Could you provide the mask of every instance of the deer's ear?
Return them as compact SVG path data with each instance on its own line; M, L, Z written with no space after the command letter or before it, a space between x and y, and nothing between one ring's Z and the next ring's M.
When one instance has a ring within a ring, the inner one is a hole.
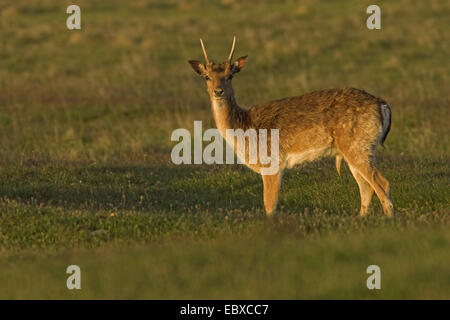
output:
M240 71L243 67L247 61L248 57L247 55L246 55L239 58L232 64L232 67L231 71L232 73L236 73Z
M206 73L206 67L201 62L193 60L190 60L188 61L191 66L196 73L202 76L204 76Z

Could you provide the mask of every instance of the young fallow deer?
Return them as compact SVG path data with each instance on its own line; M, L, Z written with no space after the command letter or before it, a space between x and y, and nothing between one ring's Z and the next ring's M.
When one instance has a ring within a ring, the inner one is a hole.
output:
M273 175L262 175L264 192L264 204L267 215L271 215L276 208L283 169L305 161L311 161L323 156L336 156L336 167L339 174L341 161L345 159L359 187L361 199L360 215L367 215L374 191L380 200L385 216L393 216L393 205L390 198L390 188L389 183L375 166L375 149L378 144L383 145L391 126L391 111L388 103L362 90L353 88L331 89L323 90L260 104L248 110L243 109L237 104L232 85L232 77L242 69L247 60L247 55L232 61L236 38L234 37L230 54L225 62L217 64L209 60L202 39L200 41L206 64L192 60L188 60L195 72L204 77L209 95L214 119L217 127L224 138L227 129L256 129L279 129L279 171ZM253 165L246 164L253 170L260 173L262 167L260 163ZM236 153L236 142L234 146Z

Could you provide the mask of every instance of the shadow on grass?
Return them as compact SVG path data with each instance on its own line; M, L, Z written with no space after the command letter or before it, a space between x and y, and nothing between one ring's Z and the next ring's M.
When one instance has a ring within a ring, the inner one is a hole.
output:
M184 212L192 210L232 210L236 208L247 210L262 209L262 183L257 175L242 167L226 168L215 166L159 166L91 167L69 169L59 166L53 168L48 166L42 167L38 166L6 173L7 177L2 179L0 187L0 197L6 197L17 201L34 205L56 206L69 209L120 210L146 211L151 212L165 211Z
M31 205L60 207L66 209L99 210L111 211L118 210L126 210L150 212L173 212L178 213L222 211L255 211L263 213L262 183L260 177L243 166L172 165L144 166L71 166L50 163L24 167L5 167L0 174L0 197L5 197ZM329 211L355 210L359 208L359 191L347 168L343 170L342 178L338 178L332 159L325 159L285 172L280 197L280 211L301 212L306 208L318 208ZM393 196L395 204L406 205L413 199L432 207L444 203L449 191L444 191L448 175L444 169L448 167L445 159L429 161L417 161L417 159L392 157L388 156L381 160L379 166L393 185ZM424 194L424 187L431 182L435 187ZM375 200L375 208L379 206Z

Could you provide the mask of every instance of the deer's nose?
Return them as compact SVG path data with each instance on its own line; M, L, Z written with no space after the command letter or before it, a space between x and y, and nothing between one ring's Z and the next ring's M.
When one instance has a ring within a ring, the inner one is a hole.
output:
M219 88L215 88L214 90L214 94L217 96L222 96L224 91L222 90L224 89Z

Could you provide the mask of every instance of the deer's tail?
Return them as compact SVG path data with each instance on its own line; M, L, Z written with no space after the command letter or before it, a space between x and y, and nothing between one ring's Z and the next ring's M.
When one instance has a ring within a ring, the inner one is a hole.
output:
M379 138L379 144L384 147L384 143L388 134L390 130L391 124L391 111L390 106L388 103L384 102L380 104L380 111L382 123L382 127L381 132Z

